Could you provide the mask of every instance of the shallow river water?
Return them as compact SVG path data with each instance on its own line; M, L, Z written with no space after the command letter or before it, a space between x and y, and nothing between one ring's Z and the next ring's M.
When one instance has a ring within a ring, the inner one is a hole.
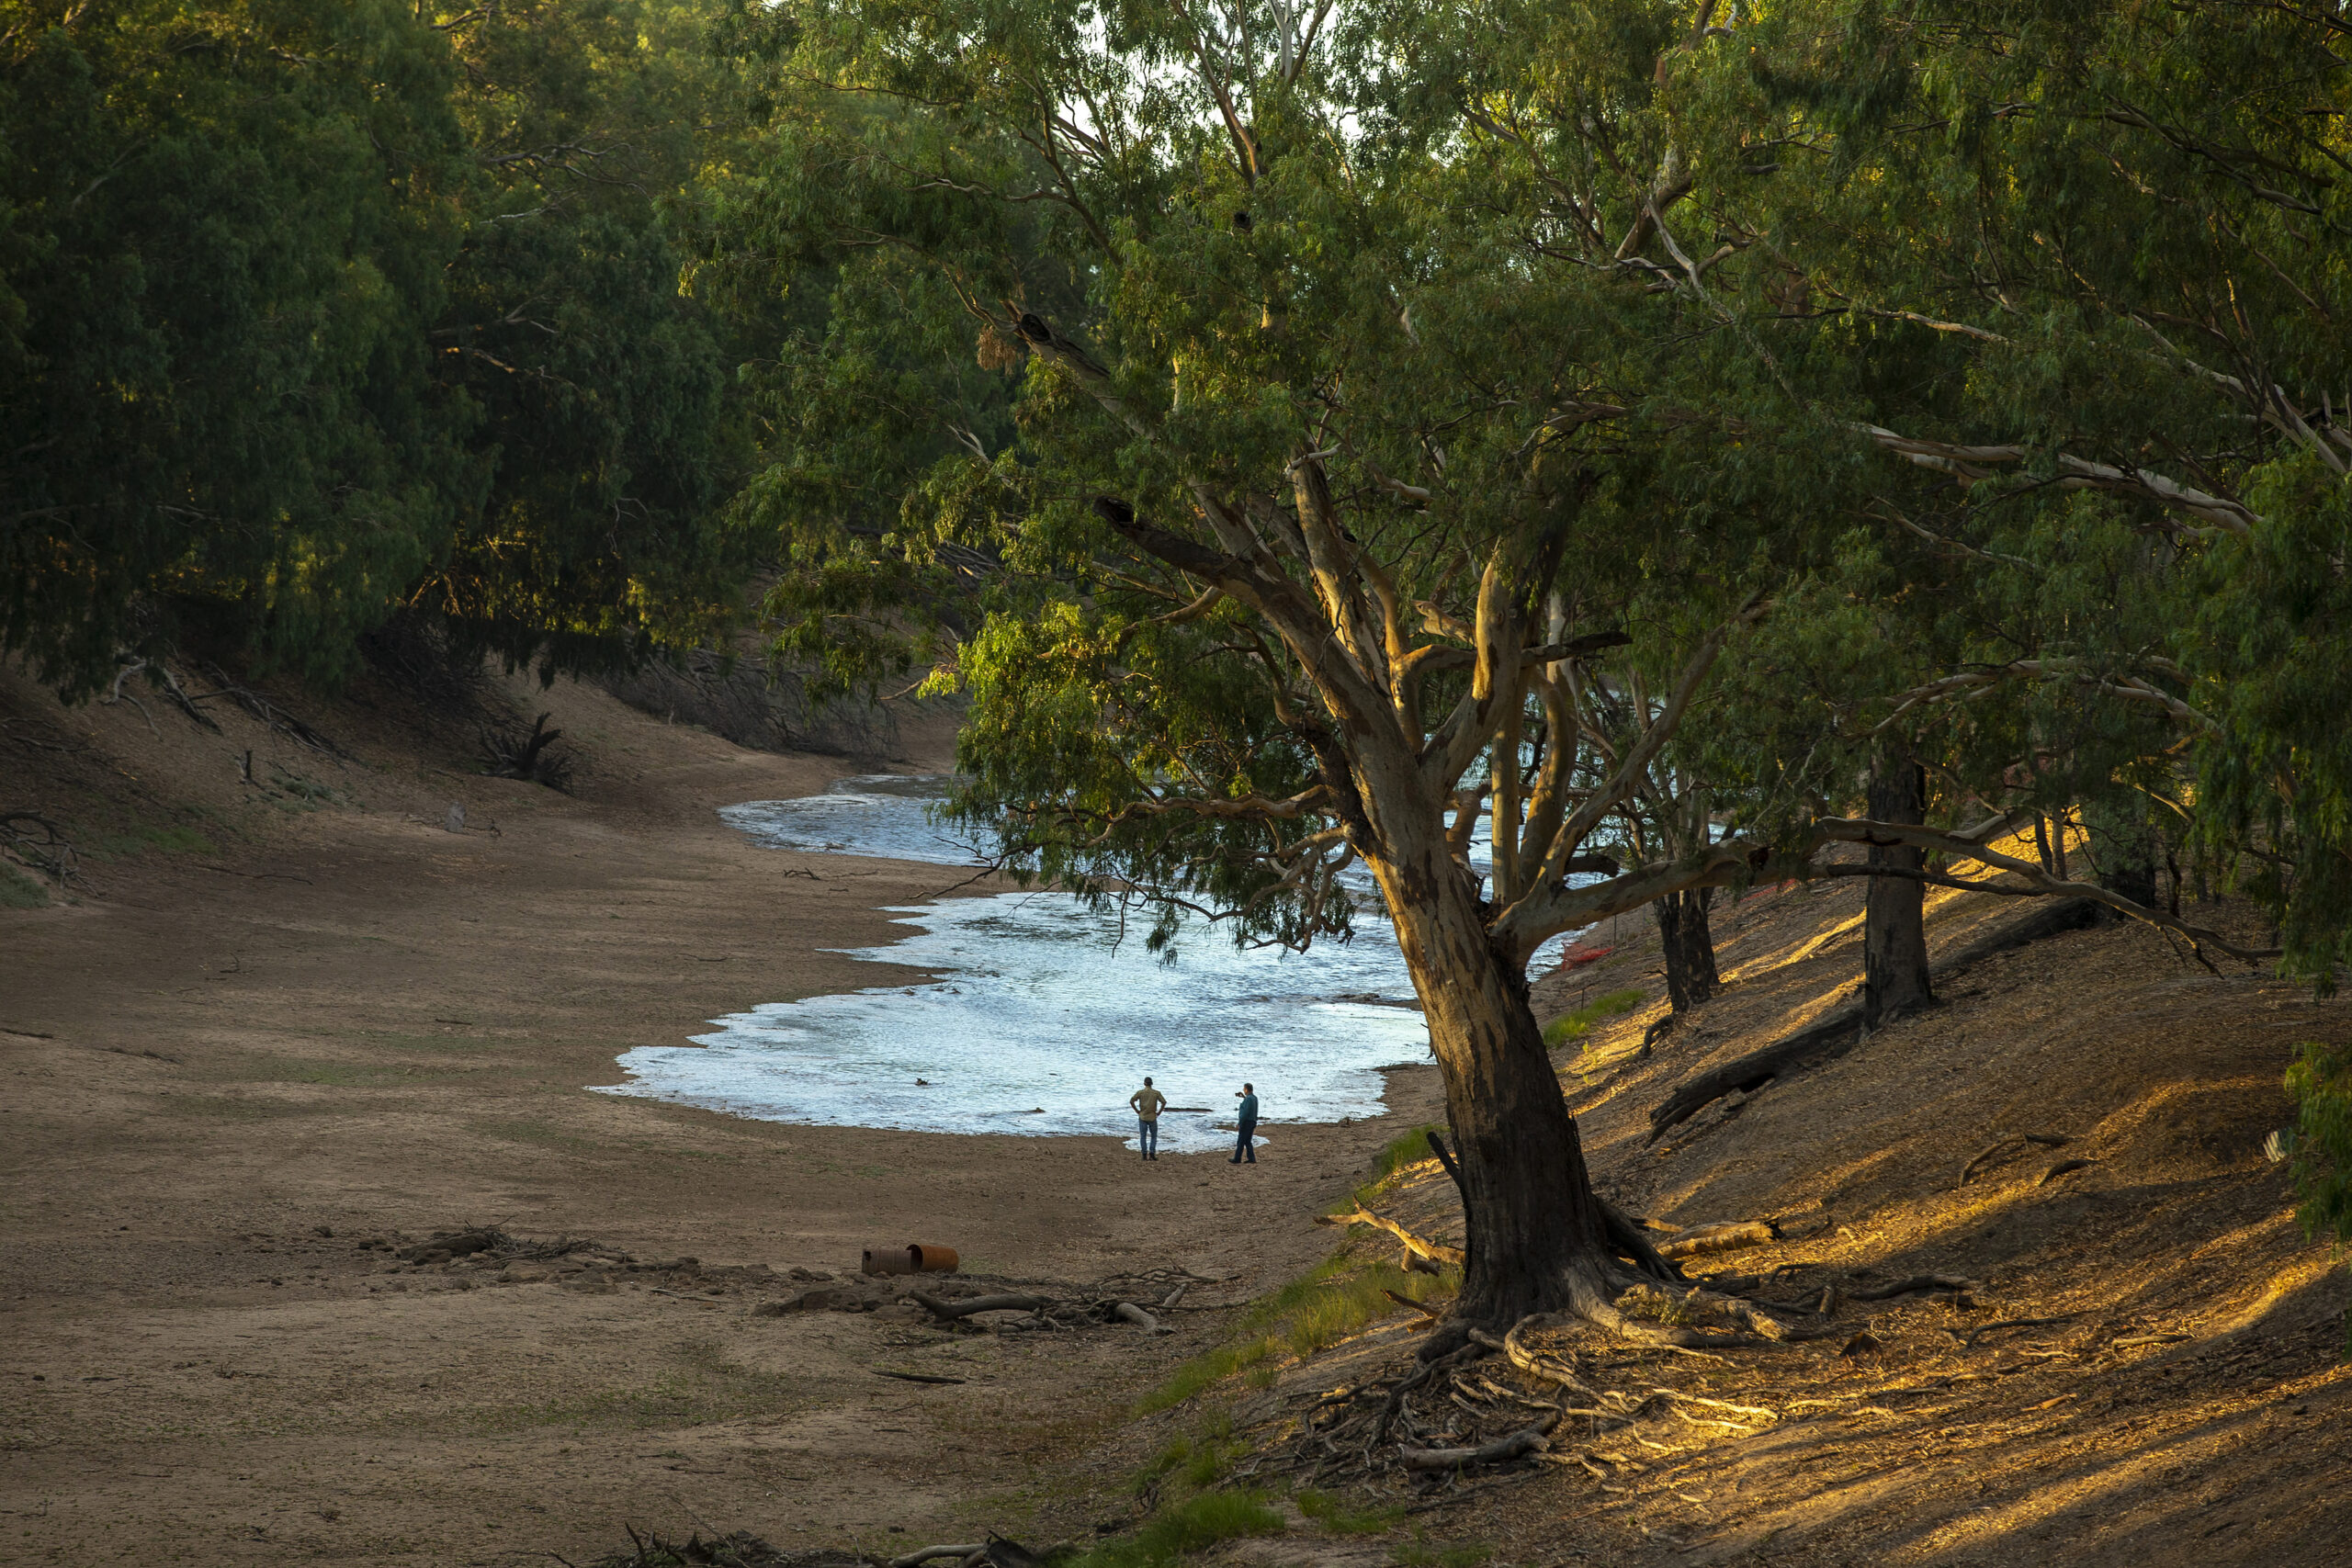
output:
M611 1091L655 1097L762 1120L963 1133L1122 1135L1132 1143L1136 1125L1125 1102L1148 1073L1176 1109L1161 1119L1161 1144L1172 1150L1229 1145L1234 1096L1244 1081L1255 1083L1267 1123L1383 1115L1381 1067L1429 1060L1427 1036L1405 966L1385 918L1359 914L1355 940L1299 953L1237 949L1224 931L1196 920L1180 935L1175 964L1145 951L1142 921L1123 926L1117 910L1091 910L1067 894L1043 891L943 900L890 913L910 933L890 946L845 950L858 958L931 970L939 981L765 1004L714 1021L714 1031L678 1046L640 1048L620 1057L630 1079ZM944 780L891 777L840 780L826 795L729 807L721 818L759 841L806 854L864 855L956 865L973 863L978 840L929 821L926 808Z

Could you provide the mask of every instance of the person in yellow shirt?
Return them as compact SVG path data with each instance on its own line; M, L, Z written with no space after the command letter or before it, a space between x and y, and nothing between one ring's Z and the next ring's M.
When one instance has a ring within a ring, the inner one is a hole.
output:
M1142 1089L1130 1098L1130 1104L1139 1118L1139 1144L1144 1160L1157 1160L1157 1122L1162 1109L1167 1103L1166 1097L1155 1089L1151 1077L1146 1077Z

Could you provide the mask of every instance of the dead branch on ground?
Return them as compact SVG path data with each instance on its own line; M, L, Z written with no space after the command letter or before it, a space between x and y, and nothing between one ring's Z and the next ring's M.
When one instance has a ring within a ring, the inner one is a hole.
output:
M1372 1213L1360 1204L1348 1214L1317 1216L1316 1223L1335 1225L1367 1224L1392 1234L1412 1255L1446 1266L1460 1268L1465 1259L1464 1250L1419 1237L1398 1224Z

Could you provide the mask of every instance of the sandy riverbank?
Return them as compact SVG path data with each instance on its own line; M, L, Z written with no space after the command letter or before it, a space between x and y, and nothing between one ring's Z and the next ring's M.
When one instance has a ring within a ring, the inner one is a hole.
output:
M283 766L340 791L333 809L291 814L254 797L216 758L255 739L149 733L135 714L57 709L15 682L9 710L78 745L84 782L133 820L200 808L210 842L94 862L79 903L0 914L0 1540L10 1562L493 1562L608 1550L625 1519L684 1529L698 1518L811 1545L989 1525L1052 1534L1084 1528L1106 1505L1060 1466L1128 1397L1216 1334L1212 1313L1154 1342L1106 1335L1042 1347L934 1336L909 1310L755 1317L756 1281L715 1298L637 1281L500 1283L391 1265L358 1241L481 1223L528 1236L582 1235L638 1258L839 1271L875 1238L945 1240L993 1272L1077 1282L1170 1265L1220 1280L1191 1302L1237 1301L1307 1266L1329 1246L1309 1217L1347 1189L1395 1122L1281 1129L1254 1170L1200 1155L1141 1164L1110 1140L967 1137L757 1123L590 1090L620 1080L614 1058L756 1003L876 984L877 969L827 951L890 940L879 907L921 900L956 879L933 866L808 862L753 847L717 822L720 804L810 792L868 763L747 752L564 684L544 699L594 760L577 800L357 744L371 765L331 768L277 741ZM922 1386L875 1377L880 1365L953 1363L967 1383ZM1408 1072L1391 1091L1421 1115L1435 1085ZM447 832L447 800L500 831ZM936 740L916 736L901 766L939 765ZM17 752L12 793L40 782Z

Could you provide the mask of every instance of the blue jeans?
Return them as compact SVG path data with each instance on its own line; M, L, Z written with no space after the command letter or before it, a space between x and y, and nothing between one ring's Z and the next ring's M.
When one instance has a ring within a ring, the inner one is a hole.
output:
M1139 1140L1141 1152L1145 1157L1156 1157L1157 1143L1157 1120L1139 1118Z
M1236 1148L1232 1162L1238 1163L1255 1163L1254 1145L1254 1122L1239 1124Z

